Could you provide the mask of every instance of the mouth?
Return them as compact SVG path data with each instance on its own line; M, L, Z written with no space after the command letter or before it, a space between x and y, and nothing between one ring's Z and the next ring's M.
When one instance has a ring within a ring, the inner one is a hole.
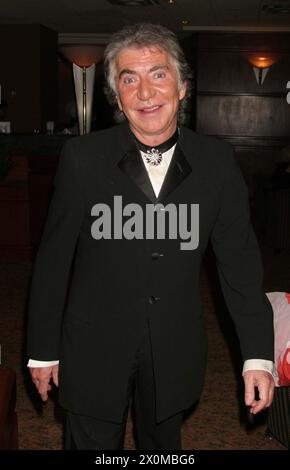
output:
M162 107L162 105L157 105L153 106L148 106L143 108L139 108L138 111L143 114L153 114L159 111Z

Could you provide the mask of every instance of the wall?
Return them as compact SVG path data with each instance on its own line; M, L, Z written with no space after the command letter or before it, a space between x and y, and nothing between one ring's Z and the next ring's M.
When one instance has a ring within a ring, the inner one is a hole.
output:
M196 78L196 128L198 132L222 137L234 146L237 158L242 168L252 194L254 181L256 175L260 173L270 173L281 148L290 143L290 106L286 101L286 85L290 77L290 34L246 33L199 33L198 38L198 44ZM280 55L280 60L271 67L262 86L257 84L252 67L243 56L246 52L264 51L277 51Z
M0 25L0 82L2 89L2 99L8 102L7 120L11 121L12 132L19 133L31 133L38 129L44 131L46 120L56 120L57 100L57 33L39 25Z

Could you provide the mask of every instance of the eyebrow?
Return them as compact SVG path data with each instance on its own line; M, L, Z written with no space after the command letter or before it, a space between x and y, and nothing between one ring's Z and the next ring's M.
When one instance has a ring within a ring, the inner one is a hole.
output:
M125 68L127 69L122 69L120 73L119 74L119 78L120 80L122 76L126 74L130 74L135 75L138 73L134 70L130 69ZM163 69L164 70L168 70L168 65L156 65L152 67L148 72L149 73L153 72L157 70Z

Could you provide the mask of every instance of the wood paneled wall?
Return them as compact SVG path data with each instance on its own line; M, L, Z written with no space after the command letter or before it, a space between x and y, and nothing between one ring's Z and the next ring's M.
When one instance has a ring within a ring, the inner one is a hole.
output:
M251 192L253 191L253 181L257 173L270 173L281 148L290 144L290 105L286 102L287 83L290 79L290 34L282 33L199 33L198 38L196 73L196 132L222 137L234 146L237 158L243 171ZM278 53L280 58L270 69L262 86L257 84L252 66L245 58L246 52L266 51Z

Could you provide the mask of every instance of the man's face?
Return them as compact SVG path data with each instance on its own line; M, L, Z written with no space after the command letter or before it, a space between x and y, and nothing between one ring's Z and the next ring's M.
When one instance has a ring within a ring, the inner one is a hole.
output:
M127 48L122 50L119 54L116 61L116 84L118 96L117 97L119 108L124 113L128 120L131 128L138 139L149 145L157 145L170 137L175 132L177 121L177 114L180 100L184 97L186 89L185 82L179 90L178 87L178 79L175 67L171 62L169 54L160 48L154 47L146 47L142 48Z

